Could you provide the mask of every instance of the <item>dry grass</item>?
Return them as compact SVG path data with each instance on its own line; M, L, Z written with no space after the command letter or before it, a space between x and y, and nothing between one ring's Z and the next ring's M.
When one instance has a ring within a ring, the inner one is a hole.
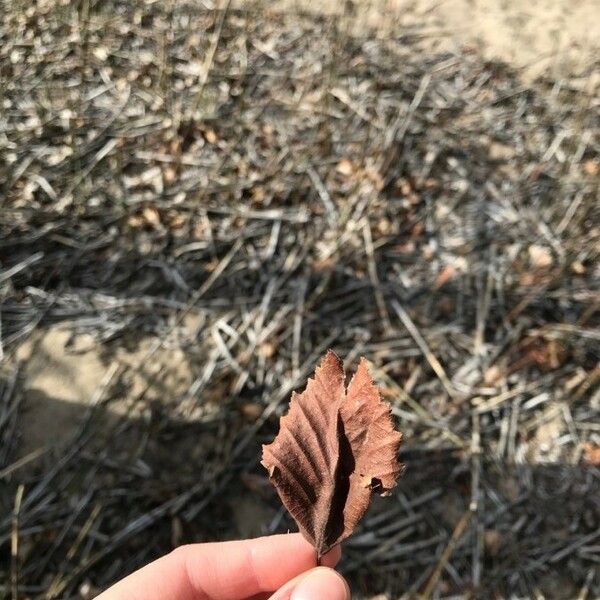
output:
M600 594L599 367L598 222L599 122L592 73L575 81L543 79L526 86L507 66L483 60L476 52L432 54L427 38L414 28L380 39L349 35L343 17L267 12L261 8L214 10L193 2L82 2L75 7L63 2L5 3L0 32L0 345L3 359L0 392L0 589L14 597L87 597L132 569L180 543L286 530L291 525L258 465L260 443L271 439L292 390L301 386L326 348L333 347L351 368L361 354L368 357L403 430L406 475L393 498L377 502L359 532L346 544L342 567L360 598L414 596L593 598ZM85 338L106 370L95 375L94 394L69 405L50 390L32 390L20 349L33 343L32 357L52 351L43 337L59 325L70 333L56 354L78 352L68 344ZM22 451L34 391L38 402L78 416L75 430L57 433L50 446ZM173 374L173 357L187 372L177 379Z

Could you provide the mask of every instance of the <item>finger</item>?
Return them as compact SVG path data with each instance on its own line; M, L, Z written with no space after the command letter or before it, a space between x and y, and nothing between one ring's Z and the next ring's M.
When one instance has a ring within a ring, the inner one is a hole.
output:
M189 545L180 547L168 555L139 570L115 585L100 596L98 600L163 600L167 598L175 600L235 600L265 592L272 592L299 574L316 566L316 555L313 547L299 534L284 534L242 541ZM338 547L322 558L322 564L334 566L341 555Z
M344 578L331 568L323 567L317 567L295 578L286 584L272 596L270 600L319 600L323 599L332 600L350 600L350 590L348 585Z
M323 566L333 568L337 565L341 557L341 546L337 545L321 558L320 566Z

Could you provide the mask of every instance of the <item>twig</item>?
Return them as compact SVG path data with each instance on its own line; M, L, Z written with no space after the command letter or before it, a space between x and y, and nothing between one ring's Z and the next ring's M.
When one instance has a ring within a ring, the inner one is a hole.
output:
M423 598L430 598L438 582L442 572L454 552L468 525L473 515L472 509L468 509L462 516L456 525L451 537L425 587L422 594Z
M368 220L365 218L363 222L363 237L365 245L365 252L367 256L370 280L374 290L375 298L383 325L386 331L390 331L392 326L385 302L378 276L374 253L371 231Z
M445 372L440 362L430 350L425 340L418 330L411 318L401 305L396 301L392 301L392 306L402 322L415 341L417 345L440 380L444 388L450 397L455 399L459 399L459 394L453 387Z
M322 202L326 210L327 218L330 223L335 223L337 216L337 210L326 188L315 169L311 165L307 169L308 175L316 190L318 195Z
M8 269L0 273L0 285L6 281L21 271L41 260L44 256L44 252L39 252L30 256L24 260Z
M15 472L21 468L34 461L42 455L47 451L46 447L42 446L30 452L13 463L4 468L0 470L0 479L4 479Z
M194 101L192 115L197 112L202 99L205 87L209 79L210 73L214 62L215 56L221 37L225 20L231 4L231 0L223 0L223 4L219 9L219 14L214 33L212 37L210 48L206 54L200 78L199 87Z
M12 522L11 549L11 592L13 600L18 600L19 596L19 522L21 507L24 491L24 485L20 484L17 489L13 507Z
M481 579L483 556L483 551L484 521L481 498L481 443L479 415L473 412L472 419L471 462L471 498L470 509L476 521L475 529L472 565L472 575L473 585L477 590L481 584Z

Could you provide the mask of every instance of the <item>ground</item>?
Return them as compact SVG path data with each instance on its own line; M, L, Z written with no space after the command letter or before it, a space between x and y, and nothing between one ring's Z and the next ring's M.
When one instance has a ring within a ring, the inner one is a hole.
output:
M560 77L577 78L583 75L600 50L600 11L595 0L536 0L525 3L520 1L434 0L389 1L383 2L370 2L365 10L371 18L366 21L376 30L386 34L393 28L383 16L391 5L394 16L394 26L421 27L444 33L433 35L432 47L453 48L473 44L487 59L503 61L519 71L524 81L528 82L543 74ZM27 363L26 377L32 390L68 403L90 398L105 369L97 348L88 344L85 352L72 355L63 349L70 336L58 327L48 331L40 342L43 353ZM44 401L36 404L36 418L28 421L35 442L31 441L28 430L24 432L23 451L55 437L54 427L60 427L63 432L77 425L77 410L71 418L65 413L57 420ZM283 10L315 10L313 4L283 0L274 7ZM336 2L320 7L327 13L341 11ZM353 15L353 27L365 27L362 15ZM600 84L600 73L596 72L588 85L594 87ZM170 361L182 368L180 357L165 356L164 361ZM143 351L130 353L131 360L143 359ZM20 352L29 352L32 342L28 341Z
M301 389L326 347L336 348L350 369L365 354L404 434L405 476L393 498L377 500L359 532L347 543L342 568L359 596L408 597L432 588L439 595L593 597L598 594L599 473L598 266L598 7L592 0L573 2L416 2L327 5L317 15L309 3L235 4L226 13L181 2L7 4L0 30L0 86L5 90L0 115L0 352L0 515L0 545L17 547L12 560L0 561L0 588L22 597L88 597L129 570L183 542L258 535L293 528L258 463L261 444L271 440L293 389ZM453 532L466 514L470 521L446 563L441 562Z

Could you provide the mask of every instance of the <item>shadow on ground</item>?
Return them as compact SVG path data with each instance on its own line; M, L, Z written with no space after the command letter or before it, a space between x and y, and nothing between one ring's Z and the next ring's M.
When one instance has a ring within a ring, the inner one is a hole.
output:
M158 403L135 415L118 403L118 386L95 408L55 398L35 389L25 390L17 410L22 427L18 445L31 451L44 446L44 452L21 467L14 464L0 473L0 541L6 550L15 525L11 518L18 486L23 485L25 492L18 523L18 575L23 595L87 596L111 583L114 579L183 543L250 537L295 529L271 488L258 461L261 441L269 440L277 426L269 421L234 459L236 435L249 426L247 416L219 410L203 423L170 418ZM525 596L542 595L555 598L575 598L583 588L598 585L595 560L600 534L600 481L597 468L561 465L508 465L482 455L479 510L463 532L441 576L440 590L444 596L459 593L485 597L501 597L511 589ZM472 496L472 461L467 452L414 448L407 439L401 456L408 468L392 498L376 499L360 528L345 545L341 569L351 581L360 598L379 593L416 595L432 574L457 525L468 511ZM479 588L463 584L474 579L481 581Z

